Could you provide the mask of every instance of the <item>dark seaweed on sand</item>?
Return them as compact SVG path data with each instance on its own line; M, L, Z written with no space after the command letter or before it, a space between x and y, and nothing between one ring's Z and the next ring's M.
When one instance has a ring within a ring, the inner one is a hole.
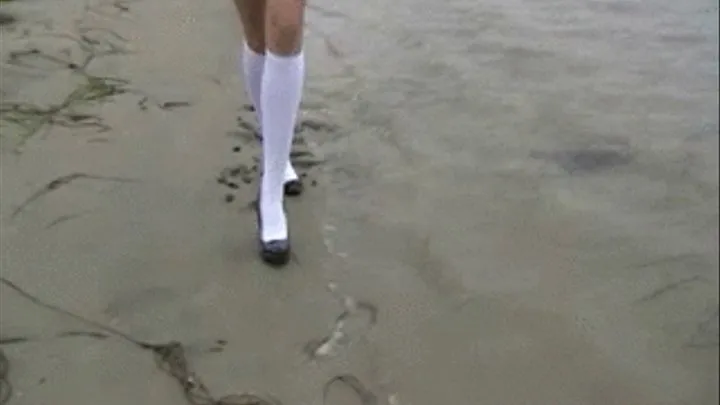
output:
M214 397L207 387L195 373L191 370L186 357L184 345L176 340L164 343L156 343L144 342L116 329L88 319L59 307L48 303L33 295L6 278L2 277L0 281L3 285L13 290L22 297L39 306L61 315L72 318L86 325L97 329L102 332L74 332L75 336L103 339L112 336L122 339L138 348L152 353L158 368L176 380L181 388L188 405L282 405L281 402L271 396L247 393L239 395L232 395L219 398ZM6 405L12 396L11 387L7 377L9 369L9 362L2 351L0 351L0 401L0 405ZM11 343L21 343L23 338ZM26 337L25 341L32 340Z
M0 277L0 283L32 303L57 314L71 318L98 331L69 331L57 334L56 337L80 337L104 340L113 337L126 341L137 348L152 353L158 368L177 381L188 405L283 405L281 401L269 394L246 393L221 397L214 396L200 378L192 371L187 359L184 345L178 341L171 341L163 343L153 343L140 340L122 331L89 319L47 302L36 296L4 277ZM334 377L324 386L323 399L327 396L328 391L333 384L341 383L351 388L358 396L362 405L377 405L377 397L370 391L354 376L347 374ZM10 363L2 350L0 350L0 405L6 405L12 397L12 386L8 378ZM36 340L30 337L20 336L4 339L2 344L18 344ZM228 342L220 338L215 342L220 346L225 346Z
M0 11L0 27L7 25L9 25L14 23L18 20L13 15L3 12Z

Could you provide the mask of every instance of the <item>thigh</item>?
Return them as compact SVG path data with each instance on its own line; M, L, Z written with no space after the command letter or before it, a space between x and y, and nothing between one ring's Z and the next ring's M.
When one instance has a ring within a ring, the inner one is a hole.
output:
M250 47L254 51L260 53L264 53L266 47L265 40L265 24L266 18L267 0L234 0L242 25L245 39Z

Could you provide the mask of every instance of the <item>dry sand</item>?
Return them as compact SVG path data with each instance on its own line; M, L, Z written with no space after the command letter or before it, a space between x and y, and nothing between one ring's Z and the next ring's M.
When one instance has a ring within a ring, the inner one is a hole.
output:
M479 201L498 215L483 238L492 247L487 264L466 279L448 278L436 269L456 264L436 262L425 239L415 240L398 231L358 238L371 255L350 273L327 243L324 211L331 198L321 166L307 169L308 179L319 182L302 197L289 203L296 259L283 273L266 269L256 258L253 212L248 208L256 187L236 176L237 190L218 184L217 177L235 168L252 167L259 148L251 133L239 126L237 116L251 122L237 70L238 26L231 2L94 0L88 9L83 1L22 0L2 8L18 16L19 23L2 29L2 98L56 106L88 78L36 52L15 59L26 67L6 63L13 53L34 49L80 66L88 53L66 36L86 35L95 51L121 49L93 59L84 73L126 80L127 92L77 110L65 120L80 125L91 119L77 114L96 114L104 130L47 125L27 140L19 127L3 127L1 218L2 275L45 300L150 342L177 340L187 345L191 366L217 396L248 391L271 393L288 405L321 404L323 385L336 374L353 373L377 394L380 404L694 405L717 404L717 274L708 273L706 255L699 259L696 273L678 275L663 269L656 285L639 285L616 269L606 271L603 257L575 257L584 222L577 217L555 215L551 206L541 218L513 215L498 196L484 195ZM3 346L11 364L12 405L181 405L185 402L177 383L156 368L151 355L119 339L53 338L59 332L92 328L38 307L4 286L1 290L2 337L30 336L33 342ZM339 289L379 307L379 323L371 329L360 312L347 321L348 341L327 357L307 359L305 344L330 333L343 305L326 287L336 281ZM322 160L312 142L315 132L332 128L331 114L309 106L304 116L316 124L305 127L297 150L310 152L304 159ZM316 70L336 70L320 38L309 39L309 59ZM77 178L22 205L52 180L75 173L91 175ZM328 405L360 404L352 395L334 389ZM382 268L384 257L393 253L408 270ZM396 187L377 206L402 216L402 207L391 207ZM520 218L530 219L537 234L521 234L512 230L522 226ZM577 260L586 264L583 276L569 276ZM665 293L678 286L692 288L678 297ZM524 269L518 272L495 272L490 268ZM527 208L520 203L510 208L521 214ZM464 248L447 241L446 251ZM610 243L601 237L581 243ZM624 259L640 256L617 250ZM629 239L627 250L641 249ZM638 299L628 311L628 296ZM635 266L659 265L640 261Z

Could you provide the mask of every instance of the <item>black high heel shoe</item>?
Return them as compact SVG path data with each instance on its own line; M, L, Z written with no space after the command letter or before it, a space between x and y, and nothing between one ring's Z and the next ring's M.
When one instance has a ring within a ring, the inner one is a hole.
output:
M296 180L291 180L284 183L284 193L286 196L290 196L294 197L302 194L304 190L304 185L300 179L294 179Z
M279 267L286 265L290 259L290 245L289 238L269 241L263 241L262 236L262 223L260 198L260 193L258 193L256 204L257 230L258 234L257 236L259 244L259 251L261 259L267 264L272 266Z

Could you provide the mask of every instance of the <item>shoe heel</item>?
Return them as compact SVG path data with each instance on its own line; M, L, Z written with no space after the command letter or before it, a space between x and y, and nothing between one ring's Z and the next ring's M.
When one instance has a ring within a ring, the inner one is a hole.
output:
M299 196L303 193L304 189L304 185L302 181L298 179L294 180L291 180L284 183L284 195L293 197Z

